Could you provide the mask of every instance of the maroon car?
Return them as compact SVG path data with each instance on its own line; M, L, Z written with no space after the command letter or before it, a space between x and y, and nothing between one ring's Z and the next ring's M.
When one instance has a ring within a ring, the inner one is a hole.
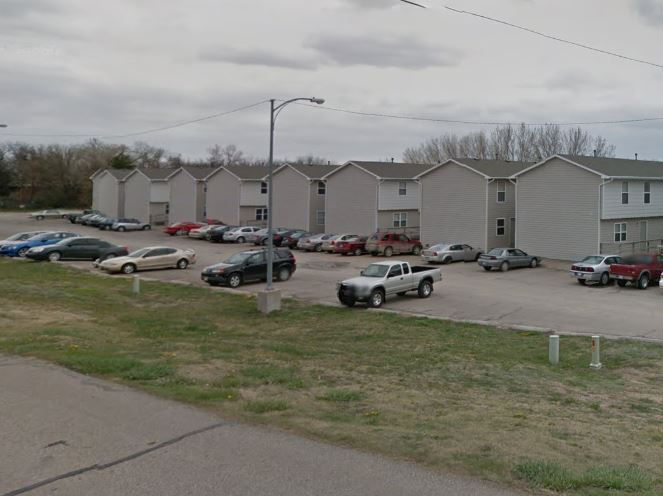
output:
M342 255L355 254L353 255L357 256L361 255L366 252L366 246L367 236L363 236L355 238L336 242L333 249L334 253L339 253Z
M623 258L621 263L610 265L610 278L616 280L619 287L624 287L629 281L640 289L647 289L651 281L659 281L663 272L663 255L657 254L643 254Z
M372 255L382 255L389 257L395 254L408 254L419 255L423 247L420 241L411 238L404 234L392 232L379 232L370 236L366 243L366 251Z

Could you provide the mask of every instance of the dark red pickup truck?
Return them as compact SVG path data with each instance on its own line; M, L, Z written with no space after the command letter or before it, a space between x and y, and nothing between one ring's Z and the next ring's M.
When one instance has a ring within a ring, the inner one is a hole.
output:
M610 278L616 280L619 287L624 287L629 281L640 289L646 289L652 281L659 281L663 272L663 255L657 254L642 254L623 258L622 263L610 265Z
M388 232L379 232L370 236L367 240L365 250L372 255L382 255L389 257L395 254L408 254L419 255L423 248L421 242L410 238L403 234Z

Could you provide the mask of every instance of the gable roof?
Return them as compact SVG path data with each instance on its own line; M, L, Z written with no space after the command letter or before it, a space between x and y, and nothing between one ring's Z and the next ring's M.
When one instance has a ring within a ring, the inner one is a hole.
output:
M274 174L286 167L289 167L296 171L309 180L321 180L322 178L341 166L328 164L296 164L286 163L275 169Z
M204 180L208 176L217 169L217 167L199 166L184 166L180 168L185 171L195 179L200 181Z
M479 159L467 158L458 158L456 159L449 159L428 169L417 177L422 177L448 164L453 163L466 168L480 175L487 179L506 179L511 177L515 174L535 164L531 162L523 162L500 160Z
M252 181L261 181L268 173L268 168L264 166L238 165L230 165L226 166L223 166L223 168L241 180Z
M179 170L175 168L170 167L166 168L144 168L140 167L132 170L124 179L126 182L133 174L139 173L146 177L146 178L152 182L166 181L173 173Z
M586 170L599 176L605 179L615 178L630 179L663 179L663 162L638 160L628 159L565 155L554 155L515 174L514 177L518 176L542 165L556 158Z
M353 165L376 177L377 179L402 180L414 179L426 171L434 167L433 165L404 163L384 162L356 161L350 161L340 166L323 176L323 180L348 166Z
M123 169L107 168L105 169L100 169L98 170L90 176L90 179L93 179L98 176L104 174L102 173L107 173L113 176L117 181L122 181L129 175L133 172L133 169Z

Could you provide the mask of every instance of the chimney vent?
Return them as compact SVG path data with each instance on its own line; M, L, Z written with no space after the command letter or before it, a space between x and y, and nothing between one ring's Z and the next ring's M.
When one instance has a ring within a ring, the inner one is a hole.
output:
M393 165L394 161L394 157L391 158L391 162Z
M593 151L593 155L596 159L597 155L597 151L595 148Z
M638 158L638 153L635 153L635 159L637 162Z

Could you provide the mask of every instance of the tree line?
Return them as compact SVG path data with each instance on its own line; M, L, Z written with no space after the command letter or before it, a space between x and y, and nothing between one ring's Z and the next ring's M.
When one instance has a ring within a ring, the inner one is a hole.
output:
M556 125L529 126L522 124L518 126L507 125L498 126L489 132L481 131L461 135L445 134L439 137L430 139L416 146L407 148L403 155L403 160L410 163L433 164L452 158L496 159L513 161L534 162L555 154L582 155L595 155L599 157L615 157L615 146L610 144L603 136L594 136L579 127L573 127L565 130Z

